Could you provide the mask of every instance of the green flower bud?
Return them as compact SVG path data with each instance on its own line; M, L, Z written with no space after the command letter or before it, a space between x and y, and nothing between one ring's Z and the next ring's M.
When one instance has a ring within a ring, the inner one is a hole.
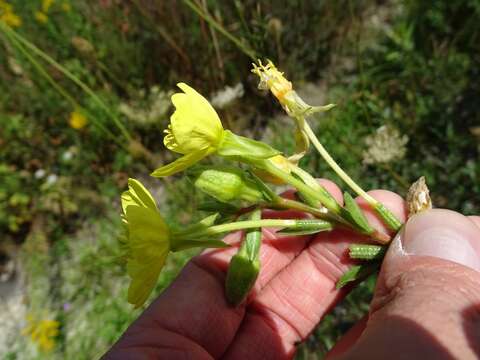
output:
M194 184L196 188L222 202L228 203L234 200L243 200L252 203L258 203L266 200L264 195L254 180L249 179L245 172L238 168L223 166L210 167L200 168L191 172L194 178Z

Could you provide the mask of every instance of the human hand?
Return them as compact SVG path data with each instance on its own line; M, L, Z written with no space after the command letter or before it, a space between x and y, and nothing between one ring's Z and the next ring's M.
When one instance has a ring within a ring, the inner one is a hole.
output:
M238 246L242 236L238 233L232 234L225 239L234 246L228 249L207 251L191 260L179 276L145 312L129 328L113 348L105 355L105 359L175 359L179 358L196 359L279 359L292 357L297 343L305 339L326 313L348 293L349 287L337 291L334 284L351 264L346 252L349 243L365 240L362 236L343 230L336 230L311 237L278 237L267 228L263 234L261 257L262 268L254 289L246 304L236 308L227 305L224 294L224 282L229 260ZM369 316L358 323L339 342L329 355L333 358L412 358L466 358L480 356L480 251L480 222L478 217L468 218L448 210L433 210L426 214L415 216L394 241L384 261ZM390 192L379 190L369 193L388 207L403 222L406 218L405 204L399 196ZM360 199L360 204L372 225L382 231L388 231ZM338 201L342 201L341 191L332 182L320 180ZM282 212L283 216L292 218L292 212ZM441 260L446 258L461 264Z

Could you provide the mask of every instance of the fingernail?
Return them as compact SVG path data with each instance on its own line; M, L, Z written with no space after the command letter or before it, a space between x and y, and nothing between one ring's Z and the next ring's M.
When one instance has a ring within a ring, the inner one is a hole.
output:
M470 220L461 214L449 210L435 209L425 213L416 215L409 220L406 225L404 230L400 233L392 244L395 247L392 252L398 252L409 255L430 256L447 260L461 264L480 271L480 232Z

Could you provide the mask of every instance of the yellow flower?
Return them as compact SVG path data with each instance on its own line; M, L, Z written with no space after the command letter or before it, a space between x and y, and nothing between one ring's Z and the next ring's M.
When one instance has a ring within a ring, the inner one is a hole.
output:
M137 308L143 305L153 289L170 250L170 230L160 214L154 199L145 187L138 181L134 179L128 179L129 190L123 193L121 199L124 216L123 218L127 228L127 247L128 251L127 260L127 271L131 281L128 291L128 301L133 304Z
M154 171L151 176L161 177L171 175L185 169L210 154L215 152L223 138L225 131L217 113L207 100L195 90L184 83L180 83L176 85L183 90L183 93L177 93L172 96L172 101L176 109L170 119L170 124L165 131L164 145L170 150L185 155L175 161Z
M12 6L12 5L4 1L0 1L0 22L3 22L7 25L13 27L17 27L21 26L22 22L20 17L14 13Z
M22 334L26 336L30 336L31 340L39 346L41 350L47 352L52 350L55 346L55 338L58 336L60 323L58 321L46 319L42 320L38 320L32 315L28 315L27 318L28 325L24 330L23 328Z
M61 6L63 11L68 13L69 12L71 11L71 6L69 2L65 1L64 1Z
M74 110L70 115L69 122L70 127L75 128L73 129L79 130L83 128L87 125L88 121L86 117L78 110Z
M47 13L52 5L53 5L54 1L55 0L42 0L42 11L45 13Z
M44 24L48 22L48 16L44 13L40 11L36 11L34 15L36 20L40 23Z

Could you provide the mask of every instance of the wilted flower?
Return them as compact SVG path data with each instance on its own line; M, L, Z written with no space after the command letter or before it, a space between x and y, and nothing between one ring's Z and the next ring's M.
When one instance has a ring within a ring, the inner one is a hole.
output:
M69 123L69 125L73 128L77 130L79 130L83 128L87 125L88 121L86 117L78 110L76 110L70 114Z
M240 98L244 95L244 88L242 83L238 83L238 84L232 87L228 86L221 90L213 94L210 101L213 106L219 109L223 109L229 106L236 100Z
M28 315L27 318L28 326L21 332L25 336L29 336L33 342L37 343L37 344L42 351L48 352L52 350L55 346L55 338L58 336L60 323L58 321L47 319L38 320L32 315Z
M387 163L397 159L401 159L405 156L406 150L406 145L408 141L408 136L406 135L401 136L400 132L396 129L386 125L384 125L377 129L375 133L366 137L365 142L367 148L363 153L363 163L368 164L383 163Z

